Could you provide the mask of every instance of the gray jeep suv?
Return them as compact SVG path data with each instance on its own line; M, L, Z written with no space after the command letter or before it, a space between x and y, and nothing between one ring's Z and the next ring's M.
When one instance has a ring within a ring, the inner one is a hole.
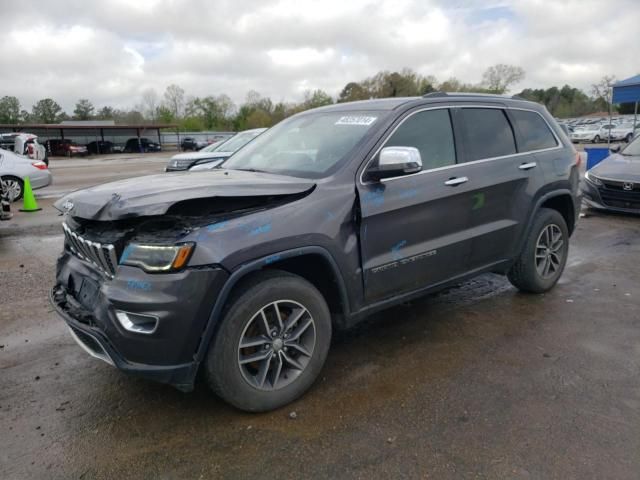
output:
M197 173L174 173L130 179L74 192L56 203L64 213L65 246L57 265L57 279L51 294L52 304L67 323L74 338L89 353L125 371L191 391L200 368L213 390L230 404L247 411L263 411L281 407L304 393L318 376L328 352L333 328L350 326L375 311L451 285L484 272L502 272L523 292L541 293L553 287L562 273L579 209L579 156L552 117L539 104L508 97L436 93L420 98L393 98L331 105L295 115L274 126L213 171Z

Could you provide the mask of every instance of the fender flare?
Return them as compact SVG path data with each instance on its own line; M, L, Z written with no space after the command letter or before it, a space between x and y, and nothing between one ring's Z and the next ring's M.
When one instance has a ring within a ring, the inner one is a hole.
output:
M327 261L337 280L339 292L345 316L348 316L350 311L349 301L343 277L334 258L325 248L317 246L307 246L273 253L250 261L233 271L220 292L208 319L199 344L194 356L194 360L197 366L203 360L211 340L215 332L221 312L236 284L250 273L261 269L269 265L276 265L279 261L303 255L311 254L320 255Z
M529 219L520 239L516 250L518 256L522 250L530 232L534 221L535 216L542 206L543 203L552 198L566 195L573 199L571 190L567 189L557 189L542 195L536 202L529 216ZM572 200L572 206L575 216L575 206Z

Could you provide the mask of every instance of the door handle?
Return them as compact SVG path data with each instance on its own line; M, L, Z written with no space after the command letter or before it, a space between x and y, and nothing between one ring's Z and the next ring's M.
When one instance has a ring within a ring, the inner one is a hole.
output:
M456 186L465 183L469 180L467 177L455 177L443 182L447 186Z
M522 170L529 170L534 168L538 165L537 164L536 162L528 162L530 163L525 163L521 164L518 168Z

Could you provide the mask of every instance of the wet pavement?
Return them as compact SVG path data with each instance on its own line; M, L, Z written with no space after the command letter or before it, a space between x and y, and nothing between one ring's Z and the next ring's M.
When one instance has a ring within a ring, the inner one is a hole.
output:
M142 154L130 154L96 155L85 158L74 158L70 159L55 157L51 158L49 166L53 177L52 185L34 191L40 211L36 212L19 212L22 205L21 201L12 204L13 219L0 223L0 235L8 236L27 235L60 233L60 223L59 212L53 207L53 203L61 197L76 190L108 182L146 175L163 173L169 158L177 153L176 150L156 153Z
M488 274L444 293L382 312L356 328L336 335L321 379L303 398L281 410L265 414L245 414L228 407L201 385L192 394L127 376L90 357L75 344L45 298L53 280L54 260L61 246L61 235L0 237L0 479L61 478L394 478L637 479L640 471L640 267L640 218L594 214L582 219L572 242L568 267L557 288L544 295L520 295L501 277Z
M60 197L75 190L103 183L139 176L164 172L164 168L171 157L179 152L173 151L143 154L130 154L98 155L82 158L76 158L70 159L54 157L50 160L49 168L53 177L52 184L36 191L38 197L43 198Z

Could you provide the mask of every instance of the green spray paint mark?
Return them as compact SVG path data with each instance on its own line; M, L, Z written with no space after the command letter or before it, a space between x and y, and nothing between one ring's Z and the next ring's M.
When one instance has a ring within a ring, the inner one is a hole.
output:
M482 193L477 193L473 195L474 200L474 204L472 208L472 210L476 210L484 207L485 203L485 194L481 192Z

